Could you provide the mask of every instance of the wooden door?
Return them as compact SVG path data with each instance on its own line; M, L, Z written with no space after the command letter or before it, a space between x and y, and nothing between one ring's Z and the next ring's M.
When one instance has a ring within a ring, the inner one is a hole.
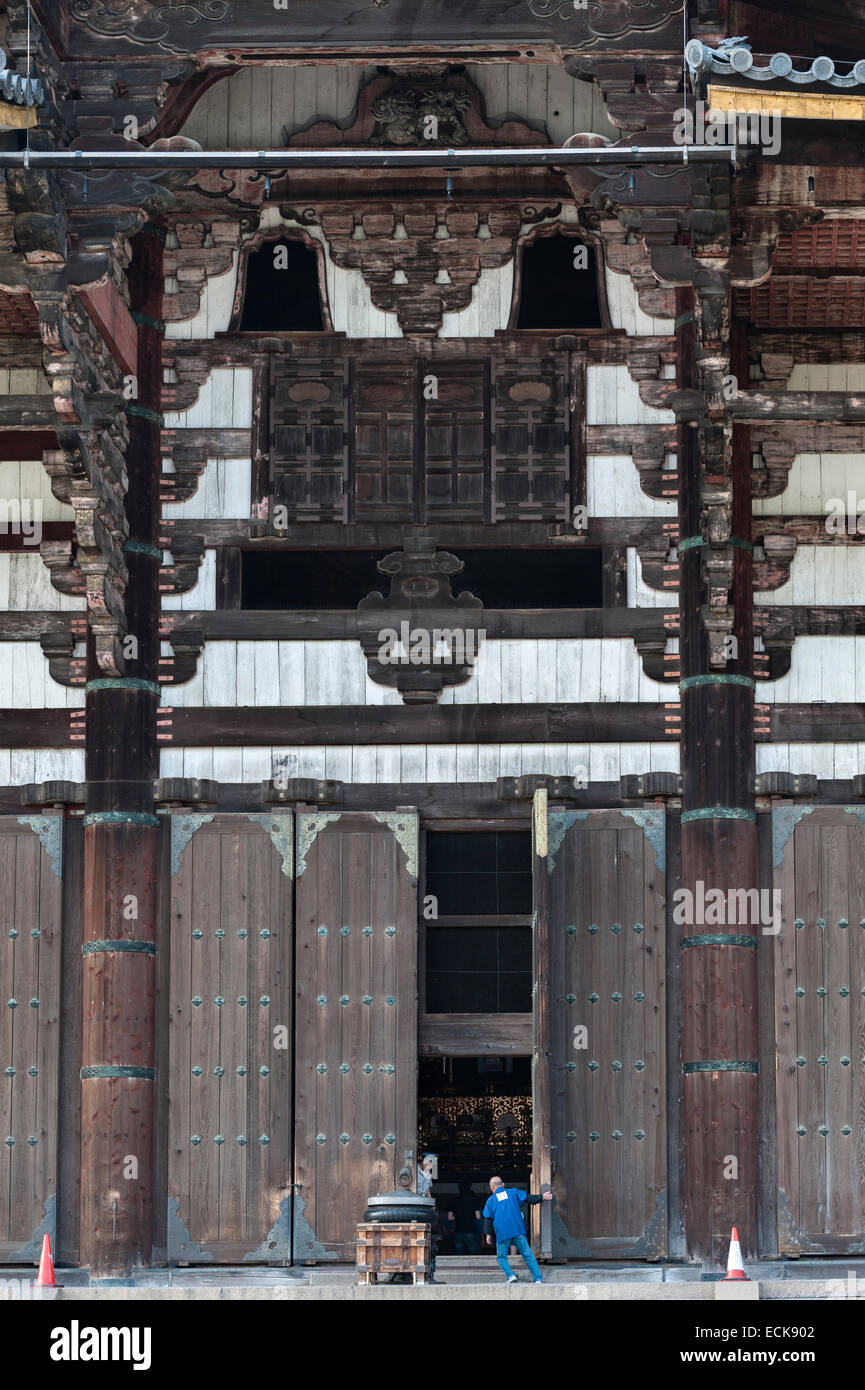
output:
M290 1160L292 1050L291 927L294 819L289 811L275 814L173 814L170 819L172 868L170 962L168 1230L168 1258L190 1262L282 1262L290 1259Z
M273 507L285 506L289 521L348 521L348 405L347 362L339 361L300 360L270 356L270 464Z
M579 407L584 389L581 375L570 380L567 354L561 353L544 358L518 360L493 358L491 403L492 521L562 520L570 517L570 495L575 464L575 441L582 421Z
M0 1104L0 1252L1 1262L18 1264L38 1260L43 1235L48 1232L54 1247L58 1154L58 1089L63 815L0 816L0 981L0 1067L4 1076Z
M779 1252L797 1256L812 1253L861 1254L865 1244L865 942L865 807L785 806L773 809L774 887L781 920L780 934L762 939L774 952Z
M660 811L550 811L545 792L538 792L534 808L535 928L534 1053L535 1183L551 1182L556 1201L551 1211L542 1208L541 1247L547 1258L664 1258L666 1248L665 996L664 813Z
M424 424L424 465L425 517L427 521L488 520L489 462L489 367L487 362L451 362L423 363L424 380L431 372L435 381L435 395L428 400L423 398Z
M295 1261L354 1259L356 1223L362 1219L368 1195L415 1186L417 1035L417 889L418 817L412 809L390 813L298 813L297 821L296 931Z
M417 510L414 457L416 441L415 371L402 363L365 364L361 358L354 370L351 459L353 468L350 505L355 509L348 519L360 521L418 521Z

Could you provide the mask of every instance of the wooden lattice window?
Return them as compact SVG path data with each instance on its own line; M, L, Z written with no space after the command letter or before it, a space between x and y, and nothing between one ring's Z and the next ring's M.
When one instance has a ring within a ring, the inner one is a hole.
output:
M437 521L567 521L573 511L581 413L583 370L564 352L516 358L485 357L475 361L408 358L397 352L385 355L377 343L375 355L356 345L356 354L326 358L274 356L271 375L270 426L271 489L275 505L287 506L289 522L311 520L429 523Z
M531 1010L532 958L531 924L532 888L530 833L522 831L430 832L427 837L426 902L432 894L438 916L428 923L426 935L426 1008L432 1014L522 1013Z

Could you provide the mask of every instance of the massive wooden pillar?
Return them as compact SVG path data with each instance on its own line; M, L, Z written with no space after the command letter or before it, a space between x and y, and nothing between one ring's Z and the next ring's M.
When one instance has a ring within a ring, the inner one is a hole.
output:
M679 530L682 768L682 888L688 891L676 918L682 932L684 1013L682 1049L684 1113L686 1230L689 1257L706 1261L725 1259L731 1225L737 1225L745 1254L756 1254L758 1082L757 1017L757 943L761 929L754 899L741 896L757 885L756 820L754 805L754 706L749 459L747 437L735 437L725 419L725 401L738 387L729 379L738 366L741 385L747 384L746 363L737 360L729 370L729 281L724 271L723 212L706 246L695 236L695 288L679 291L679 386L700 389L706 408L700 420L681 426L679 444ZM727 181L727 171L695 182L695 206L724 208L723 190L710 188L715 179Z
M158 772L156 712L159 701L159 506L160 444L162 251L164 234L149 225L136 237L129 275L131 303L138 326L138 374L127 410L129 429L127 515L130 536L124 548L128 574L125 610L124 677L100 680L91 649L86 692L86 754L87 800L84 828L85 887L84 894L81 1194L81 1263L96 1277L121 1276L150 1261L152 1242L156 881L158 822L154 813L153 784Z

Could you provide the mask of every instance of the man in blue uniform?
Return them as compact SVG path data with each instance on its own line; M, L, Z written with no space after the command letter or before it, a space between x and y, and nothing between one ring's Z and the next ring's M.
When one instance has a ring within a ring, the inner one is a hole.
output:
M544 1200L552 1200L552 1193L547 1191L540 1195L529 1195L523 1190L505 1187L500 1176L490 1178L491 1195L486 1204L483 1213L487 1243L491 1243L495 1232L498 1264L505 1274L509 1283L519 1282L508 1261L509 1245L514 1244L524 1260L535 1283L543 1282L540 1269L528 1243L525 1224L521 1208L524 1203L531 1205L537 1204Z

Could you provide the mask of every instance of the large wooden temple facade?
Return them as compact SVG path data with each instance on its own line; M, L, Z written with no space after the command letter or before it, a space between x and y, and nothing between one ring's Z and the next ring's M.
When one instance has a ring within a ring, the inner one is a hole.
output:
M368 1193L414 1187L419 1152L439 1154L439 1199L497 1172L556 1194L534 1236L544 1260L713 1261L735 1221L747 1256L851 1255L865 1251L865 508L865 13L861 0L814 9L800 0L472 0L189 0L9 0L0 14L0 1261L32 1262L48 1230L58 1259L115 1279L142 1265L349 1260Z

